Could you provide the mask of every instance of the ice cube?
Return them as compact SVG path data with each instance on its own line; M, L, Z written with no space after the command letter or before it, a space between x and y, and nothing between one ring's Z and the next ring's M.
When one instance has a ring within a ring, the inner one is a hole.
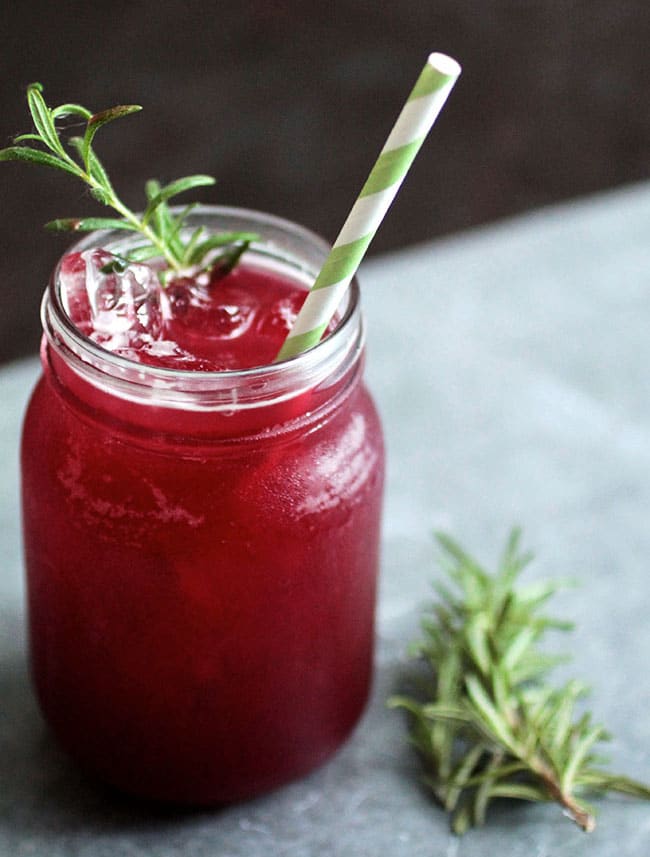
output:
M217 288L212 288L199 277L192 278L182 277L173 281L165 291L167 334L177 342L201 340L214 340L235 339L245 333L253 321L259 300L253 294L238 286L229 284L223 279Z
M290 331L307 294L306 291L296 291L273 302L264 313L260 315L257 324L257 330L261 335L274 337L285 335Z
M92 311L86 287L86 265L81 253L72 253L67 255L62 259L60 268L61 299L64 310L69 318L82 333L89 335L92 331Z
M146 264L126 263L106 250L98 248L67 256L61 266L62 301L65 309L71 319L81 331L108 350L137 349L160 338L162 330L162 314L160 304L160 288L156 272Z

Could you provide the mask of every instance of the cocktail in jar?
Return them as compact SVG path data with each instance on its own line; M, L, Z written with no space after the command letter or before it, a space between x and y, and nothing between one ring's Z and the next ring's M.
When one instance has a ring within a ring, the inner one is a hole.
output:
M351 291L334 330L319 346L289 361L272 363L304 294L309 273L326 254L326 247L310 233L276 218L242 211L205 209L193 214L186 227L204 226L208 234L245 229L259 235L233 272L216 278L183 276L161 289L154 268L110 264L124 252L124 236L104 232L91 235L59 263L44 299L43 373L26 416L22 449L23 507L33 677L43 713L61 743L82 765L116 786L147 797L197 803L227 801L252 795L299 775L327 758L347 736L363 709L370 681L383 467L381 434L375 410L362 383L363 333L356 288Z

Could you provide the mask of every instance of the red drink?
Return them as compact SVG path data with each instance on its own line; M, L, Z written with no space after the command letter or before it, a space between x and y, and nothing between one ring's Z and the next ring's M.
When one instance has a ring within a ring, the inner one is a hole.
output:
M245 264L212 288L164 295L161 346L122 344L109 353L89 328L83 336L65 316L57 273L44 303L43 377L36 388L25 422L22 454L24 521L33 676L43 713L63 746L89 770L122 789L151 798L194 803L224 802L253 795L300 775L327 758L349 734L365 705L370 681L383 463L381 433L374 407L361 381L362 330L355 286L335 332L308 353L281 364L270 363L286 334L286 319L301 301L300 284L312 277L327 252L321 241L284 221L234 210L216 210L195 216L217 229L253 229L262 234L261 249L247 252ZM189 305L168 308L190 295ZM82 246L98 246L93 235Z

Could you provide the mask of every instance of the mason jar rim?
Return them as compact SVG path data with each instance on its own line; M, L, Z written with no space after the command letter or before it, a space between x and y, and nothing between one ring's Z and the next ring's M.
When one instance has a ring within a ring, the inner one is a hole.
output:
M57 264L43 297L41 312L43 327L49 345L86 380L124 398L138 401L155 399L157 404L213 410L234 407L255 407L270 399L274 402L289 398L317 385L334 374L340 374L363 348L364 336L358 281L353 279L344 296L339 321L332 332L308 350L281 361L249 368L201 371L144 364L105 349L80 331L66 313L61 300L59 274L63 255ZM305 276L315 277L318 271L313 262L315 256L326 258L331 246L313 231L278 216L238 207L199 205L187 217L188 226L215 220L241 220L249 224L249 231L261 232L261 241L252 243L249 252L257 259L269 257ZM121 230L98 230L85 236L70 247L64 255L101 246L111 247L126 240ZM299 247L305 253L301 259L300 250L287 251L277 244L280 237ZM265 232L275 238L265 240Z

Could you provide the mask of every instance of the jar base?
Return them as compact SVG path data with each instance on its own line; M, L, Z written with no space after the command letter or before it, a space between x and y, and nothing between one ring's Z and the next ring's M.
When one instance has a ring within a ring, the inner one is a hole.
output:
M368 702L368 693L347 728L325 745L321 740L317 752L305 754L291 766L287 766L281 771L255 779L250 777L246 783L239 777L212 777L212 783L208 784L204 775L201 783L182 781L182 773L178 772L163 777L160 769L153 775L143 776L143 771L139 769L137 778L127 764L122 766L123 770L115 772L115 764L118 754L112 756L111 770L84 755L80 755L78 746L74 746L50 726L52 737L65 753L93 784L123 798L154 807L183 810L210 808L221 808L256 798L279 789L305 777L330 761L343 747L351 737L364 713Z

